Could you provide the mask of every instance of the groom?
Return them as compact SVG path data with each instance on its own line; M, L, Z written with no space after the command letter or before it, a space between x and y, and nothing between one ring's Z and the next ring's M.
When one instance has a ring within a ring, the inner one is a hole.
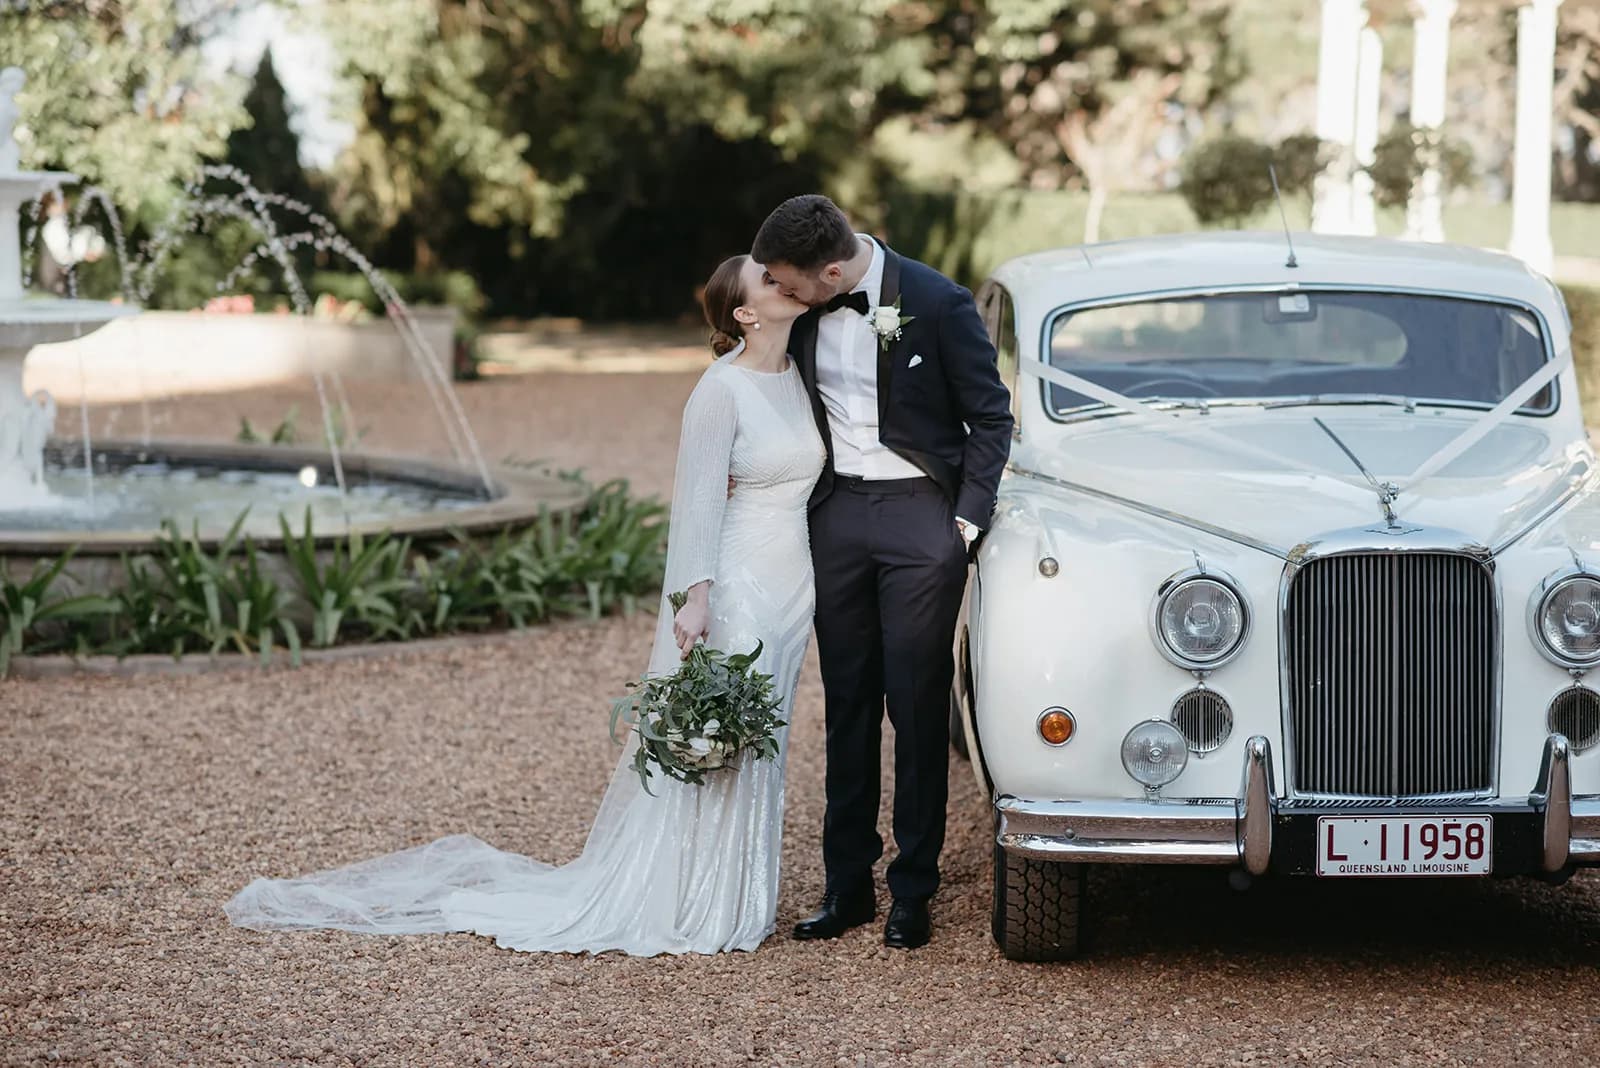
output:
M810 532L817 594L816 628L826 703L826 811L823 838L826 883L821 908L794 928L798 939L833 938L877 916L872 868L884 849L878 830L881 728L885 705L895 733L894 835L899 852L886 874L893 901L883 934L886 946L916 948L930 939L929 901L939 884L938 859L945 833L953 634L972 544L990 520L1013 429L1009 395L997 372L996 356L969 292L937 272L855 232L840 209L827 197L807 194L781 203L760 227L751 253L785 294L812 307L795 325L789 346L808 390L829 458L810 500Z

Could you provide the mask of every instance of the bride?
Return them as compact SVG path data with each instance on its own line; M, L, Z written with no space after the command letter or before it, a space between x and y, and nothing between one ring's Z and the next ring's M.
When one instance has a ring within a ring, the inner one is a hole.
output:
M617 950L634 955L755 949L775 928L787 730L779 729L777 759L757 760L747 749L736 763L696 786L654 775L650 797L631 766L636 739L623 750L580 857L558 868L500 850L468 834L454 837L297 879L255 879L225 906L233 924L258 930L336 929L377 934L467 931L492 937L501 947L523 951L590 952ZM826 458L806 389L786 354L790 326L806 307L786 297L749 256L722 262L706 285L704 304L718 358L704 373L685 406L672 506L663 602L647 672L669 674L699 638L727 652L764 648L755 669L772 674L786 722L810 633L814 599L805 504ZM673 616L664 594L688 589L689 601Z

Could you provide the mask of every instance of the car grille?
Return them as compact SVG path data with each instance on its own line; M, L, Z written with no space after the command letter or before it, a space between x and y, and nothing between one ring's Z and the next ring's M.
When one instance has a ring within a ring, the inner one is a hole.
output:
M1393 798L1485 793L1493 788L1497 611L1491 573L1472 557L1442 552L1346 554L1310 560L1292 576L1285 604L1284 629L1292 777L1294 793Z

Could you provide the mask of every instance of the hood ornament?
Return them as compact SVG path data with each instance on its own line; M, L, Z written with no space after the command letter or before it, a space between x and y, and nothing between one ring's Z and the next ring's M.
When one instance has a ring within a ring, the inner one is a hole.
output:
M1380 482L1359 459L1350 447L1337 436L1320 417L1314 417L1313 422L1334 441L1366 479L1378 496L1380 505L1387 525L1390 531L1397 533L1401 532L1401 525L1396 516L1393 506L1400 494L1400 488L1396 483L1389 481Z

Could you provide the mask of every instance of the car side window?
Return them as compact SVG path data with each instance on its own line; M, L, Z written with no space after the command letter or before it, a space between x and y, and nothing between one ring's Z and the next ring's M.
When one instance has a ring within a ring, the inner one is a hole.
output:
M1010 393L1013 418L1013 438L1021 438L1021 401L1019 385L1019 357L1015 311L1009 292L1000 286L996 286L992 295L993 311L993 324L991 334L997 353L997 364L1002 380Z
M979 288L975 295L975 300L986 331L993 345L997 340L997 333L996 312L999 289L997 283L989 282Z

